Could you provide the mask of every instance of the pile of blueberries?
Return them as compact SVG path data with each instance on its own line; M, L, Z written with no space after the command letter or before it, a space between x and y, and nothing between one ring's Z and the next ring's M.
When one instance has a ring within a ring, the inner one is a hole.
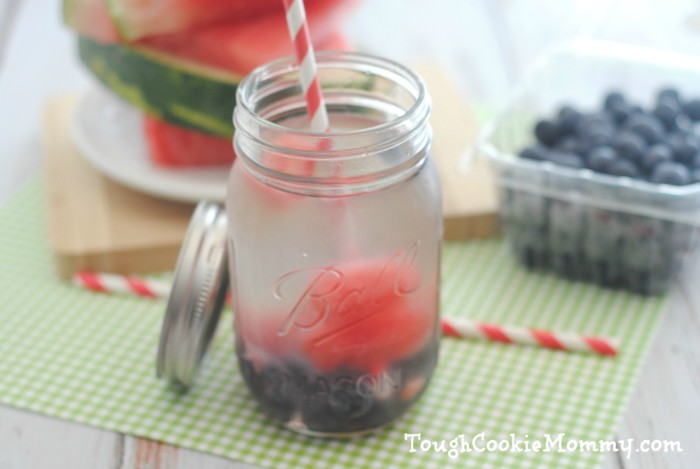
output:
M241 373L249 389L263 409L276 421L284 423L295 421L294 425L297 430L302 428L309 432L340 434L360 433L383 426L405 412L420 396L424 389L406 396L405 389L417 380L424 385L430 378L435 367L438 355L438 341L432 341L414 356L393 364L385 373L387 379L368 374L360 370L345 368L326 373L320 373L301 357L281 357L257 370L254 364L246 358L245 348L237 340L238 351L237 356ZM376 395L377 388L382 388L385 395Z
M565 278L589 281L608 287L625 289L646 295L661 293L668 289L690 253L696 251L700 242L700 229L693 225L668 219L602 208L579 201L569 201L503 185L500 212L504 230L517 257L527 268L550 270ZM529 160L544 161L571 168L586 168L596 172L662 184L681 186L700 182L700 99L684 99L675 88L666 88L659 91L652 109L646 110L618 91L611 91L604 95L602 109L586 113L569 106L562 106L554 118L539 121L533 129L538 142L522 150L520 156ZM692 208L685 199L677 199L678 207L684 210ZM606 197L616 197L615 190L611 189ZM664 199L664 204L676 204L674 200ZM656 208L674 210L671 205Z
M661 90L652 109L645 109L630 100L621 91L612 91L606 94L601 110L590 113L582 112L569 105L561 107L555 118L538 121L534 130L538 143L522 150L520 156L531 160L550 161L559 165L576 168L587 168L596 172L665 184L680 186L700 182L700 99L684 99L675 88L670 87Z

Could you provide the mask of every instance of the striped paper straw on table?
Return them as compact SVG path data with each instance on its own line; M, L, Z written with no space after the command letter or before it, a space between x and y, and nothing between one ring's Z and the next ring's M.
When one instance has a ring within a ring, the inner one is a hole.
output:
M477 340L539 347L562 351L592 354L611 357L618 354L617 340L579 334L549 331L524 327L492 324L452 317L443 317L441 321L443 336L462 339ZM170 283L157 280L148 280L113 274L86 272L78 272L73 277L73 283L83 288L104 293L118 293L134 295L147 298L167 298L170 291Z
M329 130L329 121L319 81L311 36L306 17L304 5L302 0L283 0L286 13L287 24L293 44L297 61L300 71L300 80L303 92L305 96L307 108L311 123L311 129L320 132L325 132Z

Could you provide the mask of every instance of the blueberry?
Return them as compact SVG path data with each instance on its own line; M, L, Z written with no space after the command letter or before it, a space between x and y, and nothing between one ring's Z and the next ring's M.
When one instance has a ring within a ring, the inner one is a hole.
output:
M614 149L608 146L601 146L592 150L587 156L586 166L590 169L597 172L608 173L613 162L617 160L617 154Z
M601 114L587 116L583 118L577 127L576 132L579 142L579 154L587 154L594 148L598 146L610 144L615 133L615 129L610 117L607 117Z
M583 168L583 161L581 157L574 153L554 150L550 152L550 161L558 165L570 167L575 168Z
M650 147L643 156L641 162L641 166L644 172L648 174L651 173L656 165L664 161L669 161L673 159L673 154L670 148L664 144L657 144Z
M628 118L633 114L632 110L628 105L624 104L614 104L607 110L613 118L616 124L620 125L627 121Z
M580 136L586 136L603 127L607 127L612 132L614 129L614 121L613 116L605 112L601 112L599 113L595 113L584 115L579 119L575 129L575 133Z
M548 159L548 154L549 150L545 147L541 145L532 145L534 146L527 147L520 152L520 156L523 158L536 161L542 161Z
M700 182L700 168L696 168L691 171L691 183L696 183Z
M625 124L626 129L639 135L645 139L647 143L652 144L657 143L663 139L665 133L665 129L663 123L653 115L647 114L637 114L630 117Z
M637 105L630 105L629 109L630 111L630 115L643 114L644 112L643 108L641 106Z
M357 386L353 378L344 378L336 379L335 384L336 388L330 394L329 401L330 407L334 414L342 418L349 419L359 418L369 410L373 402L373 395L371 389L362 390L361 386Z
M636 179L641 177L640 171L637 165L630 160L622 159L616 159L611 165L609 169L609 173L613 175L627 177Z
M579 140L572 136L566 136L559 141L555 146L556 149L560 151L572 153L577 153L580 148Z
M683 105L683 111L691 120L696 122L700 120L700 99L694 99L687 102Z
M299 396L293 375L287 370L277 366L267 365L258 373L252 363L239 354L239 368L251 392L260 403L264 409L276 419L282 421L289 421L296 410Z
M563 134L562 128L560 126L557 122L549 120L541 120L536 124L534 132L538 140L543 144L549 146L553 146Z
M681 105L681 98L680 94L678 90L672 87L667 87L660 90L657 95L657 103L667 102L670 103L674 103L677 105Z
M635 133L627 131L621 131L614 139L613 145L619 156L620 156L634 162L639 162L645 151L647 146L645 140Z
M316 377L308 387L301 401L301 412L303 420L309 430L323 432L335 432L339 433L365 430L373 427L365 422L365 417L372 407L375 401L372 391L369 387L364 387L359 380L364 374L350 370L342 370L336 373ZM387 415L387 421L394 418L396 414Z
M569 105L565 105L560 108L558 115L558 122L561 128L564 132L569 133L574 131L578 123L582 119L582 114L573 107Z
M651 179L651 181L660 184L685 185L691 182L691 177L690 173L686 167L679 163L671 161L667 161L658 164L654 169Z
M653 111L654 116L662 122L667 130L670 131L677 129L677 118L680 111L681 110L679 105L671 101L665 101L659 103Z
M616 90L612 90L605 96L604 101L604 108L609 111L613 107L626 104L626 100L624 95L620 91Z
M691 134L682 133L678 133L671 136L667 141L668 144L672 150L674 159L679 162L688 166L692 165L696 156L700 150L700 144L695 136Z

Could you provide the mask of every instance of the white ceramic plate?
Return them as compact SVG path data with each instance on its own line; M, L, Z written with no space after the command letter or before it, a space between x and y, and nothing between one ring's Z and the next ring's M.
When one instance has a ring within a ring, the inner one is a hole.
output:
M225 198L228 168L185 169L169 169L158 167L151 163L147 153L146 143L142 131L142 117L138 111L115 97L102 90L93 90L83 95L76 108L73 119L72 132L77 145L83 156L99 171L110 178L136 190L167 199L189 202L197 202L202 199L223 202Z

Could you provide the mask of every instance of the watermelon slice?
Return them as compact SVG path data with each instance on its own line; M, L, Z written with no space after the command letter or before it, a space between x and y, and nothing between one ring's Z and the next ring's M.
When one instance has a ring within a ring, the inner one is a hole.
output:
M272 15L283 16L283 9L280 0L63 0L63 12L64 22L82 36L87 37L102 43L135 43L139 41L164 35L171 36L166 42L188 41L189 35L206 29L211 26L235 29L254 23L262 16ZM359 0L307 0L307 15L311 15L321 5L353 5ZM195 55L208 52L202 49L193 51ZM255 46L254 42L245 44L246 47ZM221 44L213 44L215 49L219 49ZM312 29L314 36L318 37L318 32ZM286 22L282 30L286 32Z
M162 34L184 32L196 28L229 21L240 21L283 8L280 0L101 0L106 2L112 17L123 37L129 41ZM312 3L319 0L306 0Z
M169 167L229 166L233 161L235 156L230 138L221 138L169 124L158 119L146 116L144 120L144 132L151 160L155 165Z
M187 34L165 35L144 40L139 43L160 52L232 72L239 75L246 75L259 65L294 53L288 33L285 12L281 10L241 23L219 25L193 31ZM344 0L322 0L307 5L307 17L313 36L314 45L320 49L342 49L344 44L328 44L339 37L337 25L355 2Z
M273 33L269 36L263 26L285 20L281 15L270 15L250 22L243 28L237 29L230 26L218 28L214 31L202 30L186 39L182 36L171 36L134 46L104 44L82 36L79 41L80 59L104 85L122 98L150 115L170 123L222 137L231 137L233 130L231 117L235 102L236 86L242 75L256 66L292 52L291 43L284 34ZM310 20L315 22L325 35L314 44L320 49L347 49L347 41L324 22L333 20L336 10L324 4L308 11Z

